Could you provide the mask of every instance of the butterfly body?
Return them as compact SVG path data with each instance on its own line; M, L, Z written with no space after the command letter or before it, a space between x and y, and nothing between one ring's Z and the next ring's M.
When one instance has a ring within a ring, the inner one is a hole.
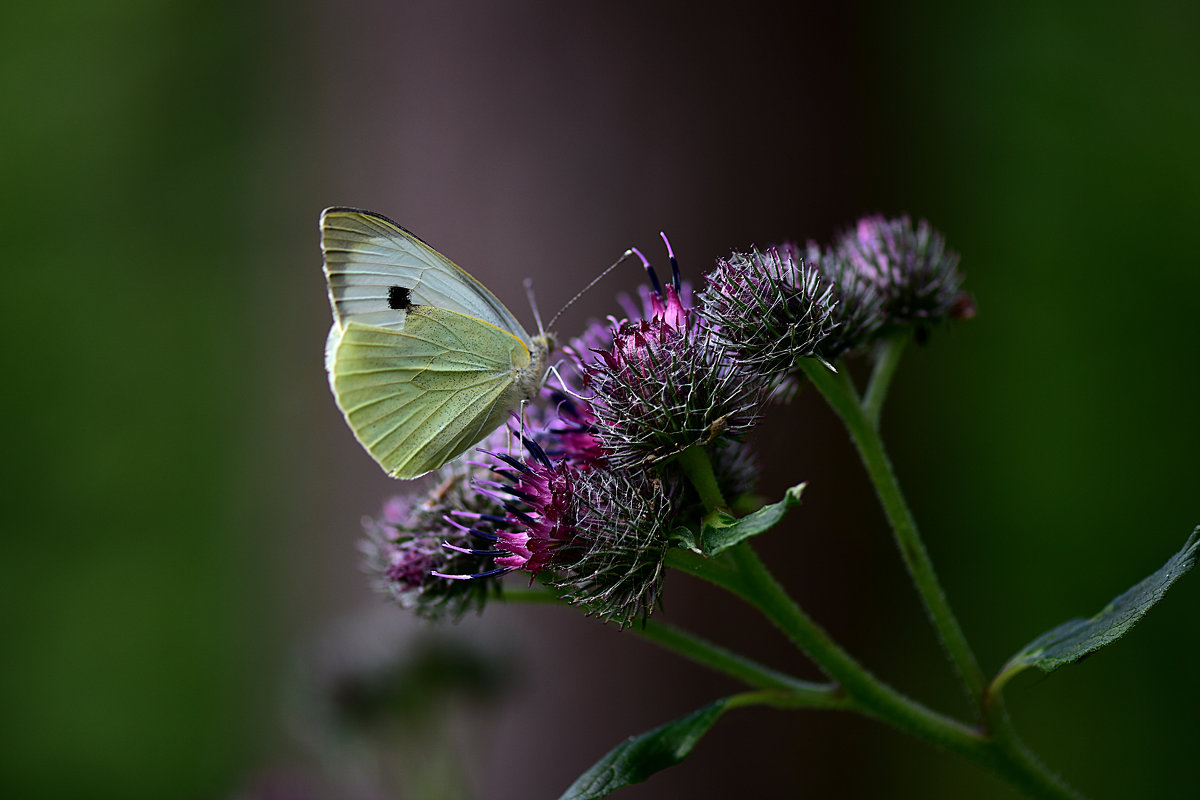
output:
M535 396L541 387L551 344L547 335L529 336L504 305L474 278L399 225L379 215L354 209L327 209L321 216L322 246L334 320L326 346L326 367L335 398L355 436L390 476L416 478L458 456L498 427L522 402Z

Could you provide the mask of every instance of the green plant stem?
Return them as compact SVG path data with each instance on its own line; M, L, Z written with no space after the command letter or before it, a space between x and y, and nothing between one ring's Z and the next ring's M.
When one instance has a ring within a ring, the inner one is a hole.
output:
M800 680L771 669L676 627L651 620L642 628L632 628L634 632L641 637L672 650L697 663L735 678L752 687L773 692L787 692L799 698L796 704L816 708L847 708L850 704L846 695L833 684L823 684Z
M898 366L910 334L905 330L884 338L878 345L874 367L861 403L861 408L869 423L875 428L879 428L883 404L892 379Z
M883 683L858 663L844 650L791 599L758 558L748 543L743 542L728 549L729 559L710 559L679 549L669 551L668 564L727 589L759 610L778 627L853 699L855 709L875 716L909 732L955 750L974 749L978 743L977 733L964 725L924 707Z
M1035 795L1043 782L1048 782L1062 790L1062 796L1075 798L1081 800L1084 796L1072 788L1062 779L1042 764L1020 739L1013 728L1005 706L1002 701L994 706L991 722L994 726L990 732L994 746L1002 761L1014 765L1013 782L1031 795Z
M741 695L733 707L745 705L770 705L774 707L852 710L871 716L961 755L1001 775L1031 796L1049 798L1076 798L1080 797L1040 764L1015 736L1001 705L992 731L971 728L937 713L908 698L874 677L839 646L795 604L744 541L729 551L729 557L711 559L675 547L669 551L668 564L727 589L760 610L838 682L834 684L809 683L778 672L675 627L649 620L644 628L632 628L634 633L715 671L723 673L759 690ZM552 592L538 589L507 589L502 597L505 601L567 605Z
M671 650L692 661L734 678L756 689L790 693L800 698L795 704L818 708L843 708L847 706L845 695L834 685L804 681L774 670L719 646L680 628L648 619L644 626L634 626L629 630L640 637ZM551 591L535 589L506 589L501 598L508 602L568 605Z
M981 708L985 678L947 601L883 446L877 423L882 401L881 390L868 389L867 398L874 398L875 420L869 415L865 402L860 403L857 394L845 373L834 375L813 359L802 360L802 369L844 422L865 466L891 524L897 546L943 645L958 673L977 711ZM894 368L894 364L881 373L877 370L876 377L886 382ZM885 358L898 358L900 345L892 345Z
M779 628L846 692L843 708L866 714L965 757L993 771L1034 797L1055 798L1080 798L1077 793L1038 763L1008 727L990 731L970 727L936 712L905 696L871 674L830 638L786 593L745 541L729 549L730 558L711 559L680 549L670 550L668 564L729 590L759 610Z
M694 445L681 452L678 456L679 463L689 480L696 489L707 511L711 513L715 510L727 507L715 476L711 462L703 446Z
M802 696L792 694L787 692L764 690L765 691L747 692L731 696L728 700L727 709L758 705L765 705L782 709L788 709L812 707Z

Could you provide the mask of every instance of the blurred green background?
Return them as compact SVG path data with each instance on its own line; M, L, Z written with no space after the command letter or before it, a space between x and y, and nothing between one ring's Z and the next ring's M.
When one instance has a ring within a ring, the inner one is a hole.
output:
M0 172L7 279L6 508L0 574L5 648L0 663L0 794L6 797L226 798L351 796L312 779L320 760L296 741L287 689L308 645L378 603L357 573L357 522L395 488L357 448L329 398L320 362L328 319L315 224L324 205L363 205L398 219L476 274L527 320L520 278L533 276L543 309L552 311L630 244L657 254L657 231L666 230L692 279L729 250L791 237L825 239L864 212L928 217L958 251L980 315L908 353L884 419L893 458L952 602L987 671L1040 632L1072 616L1088 615L1166 561L1200 519L1197 341L1200 193L1200 5L1190 2L772 5L713 14L642 4L233 3L120 0L108 3L8 4L0 13ZM730 690L728 683L562 609L495 608L459 630L523 653L524 687L470 727L471 759L456 779L486 798L552 797L613 744ZM833 418L806 395L764 427L765 494L808 478L807 507L760 546L807 608L881 675L950 713L964 708L908 585L863 476ZM1193 797L1197 746L1200 578L1188 578L1122 643L1045 680L1024 676L1007 690L1015 721L1044 760L1093 797ZM621 796L669 796L1014 797L998 780L862 719L747 710L722 722L687 764ZM805 664L715 595L681 581L668 587L666 617L803 673ZM559 325L568 334L637 281L631 274L604 284Z

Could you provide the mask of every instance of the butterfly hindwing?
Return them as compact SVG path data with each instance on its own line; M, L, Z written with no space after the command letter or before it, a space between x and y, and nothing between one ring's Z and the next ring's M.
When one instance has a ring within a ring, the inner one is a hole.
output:
M530 353L523 341L487 322L446 308L417 304L408 308L403 325L398 329L366 324L352 318L338 336L331 336L330 381L339 405L357 438L388 473L399 478L418 477L460 454L501 424L524 397L515 375L530 364Z
M393 221L375 213L349 208L329 208L321 215L321 233L327 279L336 322L342 328L352 321L393 329L404 327L409 305L432 306L472 317L497 327L530 346L529 336L507 308L484 286L455 264Z

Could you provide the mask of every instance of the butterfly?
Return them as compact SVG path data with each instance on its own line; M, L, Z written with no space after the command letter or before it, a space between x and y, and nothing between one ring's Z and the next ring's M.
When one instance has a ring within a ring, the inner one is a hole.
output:
M324 210L320 217L321 245L334 321L326 343L325 364L334 397L356 438L388 474L397 478L414 478L438 468L470 448L502 424L511 412L540 391L553 341L547 333L531 337L511 313L485 286L422 240L384 216L364 210L337 207Z

